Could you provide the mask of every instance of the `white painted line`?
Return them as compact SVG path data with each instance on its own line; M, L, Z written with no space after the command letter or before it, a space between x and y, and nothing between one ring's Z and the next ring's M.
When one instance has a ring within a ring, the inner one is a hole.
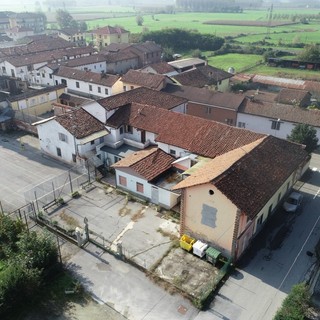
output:
M319 195L320 191L320 189L318 189L318 190L314 197L312 198L314 199Z

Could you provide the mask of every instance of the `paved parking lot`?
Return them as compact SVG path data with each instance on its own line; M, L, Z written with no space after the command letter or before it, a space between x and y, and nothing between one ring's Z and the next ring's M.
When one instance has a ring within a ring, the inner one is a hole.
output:
M173 239L179 237L179 225L169 219L165 219L151 206L135 201L128 201L125 195L119 194L115 189L108 187L104 188L101 184L95 182L90 189L81 191L81 197L68 200L65 205L61 207L57 210L53 207L47 211L47 216L57 224L67 230L78 227L84 229L84 218L88 220L89 231L94 231L89 236L102 244L104 242L106 247L111 247L112 252L117 250L117 244L121 244L124 255L132 260L139 265L146 269L150 269L170 248Z
M7 134L2 132L0 138L0 161L1 165L0 186L0 200L4 211L8 212L20 207L25 204L24 192L33 186L53 177L63 172L70 167L50 158L43 157L39 149L38 139L22 132L18 132Z

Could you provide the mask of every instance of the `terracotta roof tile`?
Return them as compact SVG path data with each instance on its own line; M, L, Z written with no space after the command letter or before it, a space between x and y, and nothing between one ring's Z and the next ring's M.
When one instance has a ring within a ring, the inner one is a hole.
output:
M171 189L175 190L203 184L208 183L218 177L222 174L238 161L245 155L262 142L266 137L263 137L253 142L228 152L213 159L201 166L192 174Z
M287 88L282 88L284 89L281 89L276 98L276 101L283 104L288 104L293 105L302 106L302 103L308 101L310 102L311 95L308 91L304 90L291 89Z
M309 159L307 152L300 145L293 143L271 136L267 136L243 147L220 156L207 163L192 175L177 185L175 189L188 187L206 183L211 183L217 187L224 195L251 219L256 215L281 186L300 165Z
M239 109L239 113L249 114L264 117L272 119L279 119L285 121L296 123L302 123L311 125L316 127L320 127L320 110L311 110L304 108L297 107L290 105L267 101L259 100L260 94L251 101L250 99L246 99L243 104Z
M243 146L265 136L248 130L232 127L221 123L163 109L152 106L133 103L130 105L124 106L114 113L106 123L113 127L119 127L125 124L157 134L156 141L179 147L195 154L211 158L218 156L232 150Z
M235 204L240 210L244 212L252 219L263 207L267 202L298 167L309 159L309 156L302 146L272 136L268 136L255 148L241 159L223 175L213 181L213 184Z
M151 64L145 67L145 68L149 67L156 71L159 74L164 74L172 72L176 71L175 70L171 65L166 62L161 62L157 63Z
M179 105L187 102L187 100L183 98L174 96L160 91L149 89L144 87L140 87L135 89L114 95L101 99L97 101L100 105L109 110L118 108L132 102L139 103L144 103L146 102L150 105L155 106L161 108L171 109Z
M231 78L233 75L229 73L219 69L206 65L208 66L202 66L188 70L172 77L175 80L182 85L202 88L206 85L214 85L221 81L225 79Z
M172 164L175 160L175 158L156 147L139 151L138 151L115 163L112 167L116 168L122 168L129 167L140 175L144 177L148 182L156 178L161 174L171 168Z
M90 83L98 84L109 87L112 87L120 77L115 75L103 74L94 72L86 71L79 70L63 66L60 66L58 70L54 74L58 76L76 80L83 81Z
M238 110L238 109L245 98L245 95L241 94L231 93L224 93L216 91L209 90L204 88L199 88L187 86L182 86L169 84L161 91L184 98L191 102L195 102L215 106L226 108L234 110Z
M139 71L137 71L132 69L122 76L121 80L123 83L127 83L142 86L153 89L158 89L158 88L162 89L166 80L166 76L162 75L146 73Z
M105 26L92 31L92 33L99 35L112 34L121 34L128 33L130 32L120 27Z
M22 66L44 62L50 62L55 61L59 59L63 59L65 57L72 57L76 55L85 54L90 54L94 51L92 47L78 47L76 48L70 48L54 50L51 50L50 53L46 52L35 53L31 54L24 54L20 56L11 56L4 59L16 67Z
M85 109L80 108L72 112L68 112L62 115L56 116L55 120L61 125L68 131L78 139L81 139L90 135L97 132L101 131L106 130L103 124L94 117L84 110Z

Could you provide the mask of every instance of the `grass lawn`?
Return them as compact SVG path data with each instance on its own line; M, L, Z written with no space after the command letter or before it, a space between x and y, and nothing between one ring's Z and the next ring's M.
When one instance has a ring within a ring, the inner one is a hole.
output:
M216 56L212 57L208 57L208 64L213 66L224 70L228 71L229 66L234 68L236 72L241 72L241 71L249 66L252 66L259 62L263 60L262 56L258 55L253 55L233 54L228 54L224 55Z
M250 73L255 74L267 75L277 77L300 79L307 80L320 81L320 72L316 71L308 70L290 69L286 68L282 68L270 67L266 65L261 65L250 69Z

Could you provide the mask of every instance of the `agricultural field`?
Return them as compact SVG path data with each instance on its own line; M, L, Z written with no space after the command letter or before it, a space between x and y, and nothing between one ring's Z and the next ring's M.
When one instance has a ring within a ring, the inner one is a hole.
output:
M208 64L210 65L226 71L231 67L233 67L234 68L236 73L241 72L246 69L252 67L252 66L263 62L263 58L259 55L252 55L232 54L224 54L226 55L221 55L212 57L208 57Z

